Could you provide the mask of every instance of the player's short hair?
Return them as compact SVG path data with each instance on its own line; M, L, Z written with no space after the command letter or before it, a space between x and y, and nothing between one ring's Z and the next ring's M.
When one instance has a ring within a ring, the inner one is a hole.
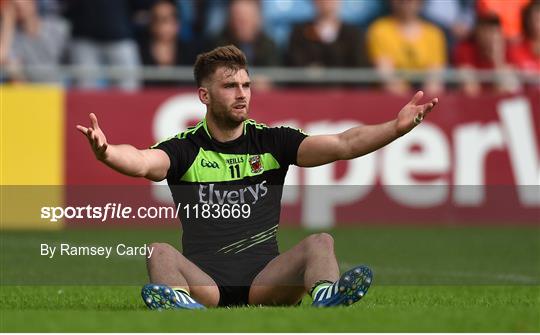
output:
M197 56L194 67L194 75L196 83L198 87L202 86L203 81L211 77L219 67L225 67L235 72L242 69L248 71L246 55L242 51L233 45L228 45L226 46L218 47L208 52L200 54Z

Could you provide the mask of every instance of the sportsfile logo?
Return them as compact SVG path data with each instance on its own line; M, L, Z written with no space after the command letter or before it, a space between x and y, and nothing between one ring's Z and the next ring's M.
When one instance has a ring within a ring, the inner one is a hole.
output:
M254 204L268 193L268 189L266 185L266 181L261 182L261 183L236 190L220 190L215 188L215 184L199 185L199 203L216 204L224 205L225 203L230 204L242 204L249 203Z
M207 160L203 158L201 161L201 166L205 168L219 169L219 164L216 162Z

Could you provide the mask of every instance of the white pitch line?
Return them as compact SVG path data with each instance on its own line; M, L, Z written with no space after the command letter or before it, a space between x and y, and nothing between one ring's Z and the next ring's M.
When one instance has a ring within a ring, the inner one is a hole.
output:
M540 278L538 277L515 273L497 273L481 272L459 271L420 271L403 268L377 267L376 269L378 273L394 275L409 275L450 277L456 279L468 279L475 278L481 280L495 280L498 282L513 284L540 284ZM340 268L347 269L353 267L354 265L345 262L340 264ZM437 278L434 278L433 282L437 282Z

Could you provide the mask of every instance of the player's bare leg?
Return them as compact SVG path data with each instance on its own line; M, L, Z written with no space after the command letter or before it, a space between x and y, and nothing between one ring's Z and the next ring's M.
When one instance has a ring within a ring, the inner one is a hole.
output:
M333 282L339 279L339 267L334 252L333 238L328 233L312 234L303 240L291 249L275 258L257 275L252 284L249 295L249 304L278 305L293 305L299 302L317 281L324 280Z
M214 280L172 246L166 243L153 243L149 246L155 248L151 257L147 259L147 268L151 283L162 284L175 288L181 288L187 292L200 303L209 307L218 305L220 297L218 288Z

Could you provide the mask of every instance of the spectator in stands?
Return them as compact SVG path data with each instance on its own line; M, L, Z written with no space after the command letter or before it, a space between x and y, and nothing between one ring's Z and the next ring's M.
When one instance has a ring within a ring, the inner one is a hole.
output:
M60 80L57 68L61 61L69 35L69 29L67 23L60 18L52 15L39 17L36 0L7 0L2 2L1 13L2 24L0 38L0 64L7 69L7 80L15 81L56 82ZM33 71L26 71L28 67L34 67Z
M391 15L376 20L368 29L367 36L368 51L372 62L380 74L384 83L384 87L387 91L397 94L405 94L411 89L411 85L404 79L397 75L396 70L421 70L426 71L427 75L423 85L425 90L431 94L435 94L443 90L443 84L440 77L440 73L446 63L446 43L444 35L441 29L430 23L421 19L419 15L422 4L421 0L391 0Z
M146 36L144 36L139 46L142 63L146 66L155 66L164 68L173 66L192 65L194 61L194 57L189 47L180 42L179 38L180 28L176 4L170 0L158 0L151 9L150 22ZM144 86L172 86L179 85L181 82L174 80L144 80Z
M358 27L362 30L366 30L367 28L375 19L388 13L388 5L387 1L375 0L363 0L359 1L355 0L346 0L341 3L340 17L344 22L352 24Z
M530 0L477 0L477 10L479 16L498 16L501 22L503 35L508 42L513 42L519 39L522 24L521 21L521 10L528 4Z
M248 62L254 66L276 66L280 65L280 57L279 52L275 44L262 30L262 23L260 3L256 0L231 0L229 4L229 11L228 24L219 37L212 44L208 49L212 49L218 46L233 44L243 51L247 58Z
M537 84L535 85L529 85L529 87L533 87L540 89L540 10L540 0L534 0L522 10L522 27L523 35L521 40L516 44L511 46L509 52L510 61L514 68L521 72L522 76L526 79L536 80Z
M200 43L206 42L210 39L216 38L223 30L227 23L229 0L176 0L180 13L180 21L182 22L181 35L183 40L196 45L199 51L206 46Z
M69 48L71 62L75 65L87 68L98 68L103 65L116 66L126 70L120 79L114 81L115 86L127 90L132 90L138 88L140 84L136 74L140 62L137 46L134 40L134 35L132 19L136 9L132 6L135 2L128 0L64 0L64 6L66 10L66 14L72 25L73 39ZM79 88L98 88L104 83L87 76L79 79L76 83Z
M302 23L314 19L315 16L313 2L312 0L296 0L270 1L264 0L261 4L265 30L276 43L281 50L286 50L292 28L296 24Z
M340 4L340 0L314 0L317 14L315 20L302 24L296 25L290 37L287 58L287 64L291 66L347 67L359 67L367 65L367 61L363 51L364 50L362 36L359 30L353 26L345 23L339 18Z
M519 87L511 69L508 65L508 51L502 30L500 19L495 15L477 17L477 21L474 35L470 39L459 44L456 48L454 58L455 66L459 69L462 80L462 87L465 92L470 95L476 95L484 89L494 89L498 92L515 92ZM495 76L493 84L480 85L476 70L492 70Z
M436 0L424 0L422 12L423 17L441 27L445 34L447 41L447 50L452 50L456 43L469 37L474 26L474 21L476 14L474 0L450 0L446 1Z

